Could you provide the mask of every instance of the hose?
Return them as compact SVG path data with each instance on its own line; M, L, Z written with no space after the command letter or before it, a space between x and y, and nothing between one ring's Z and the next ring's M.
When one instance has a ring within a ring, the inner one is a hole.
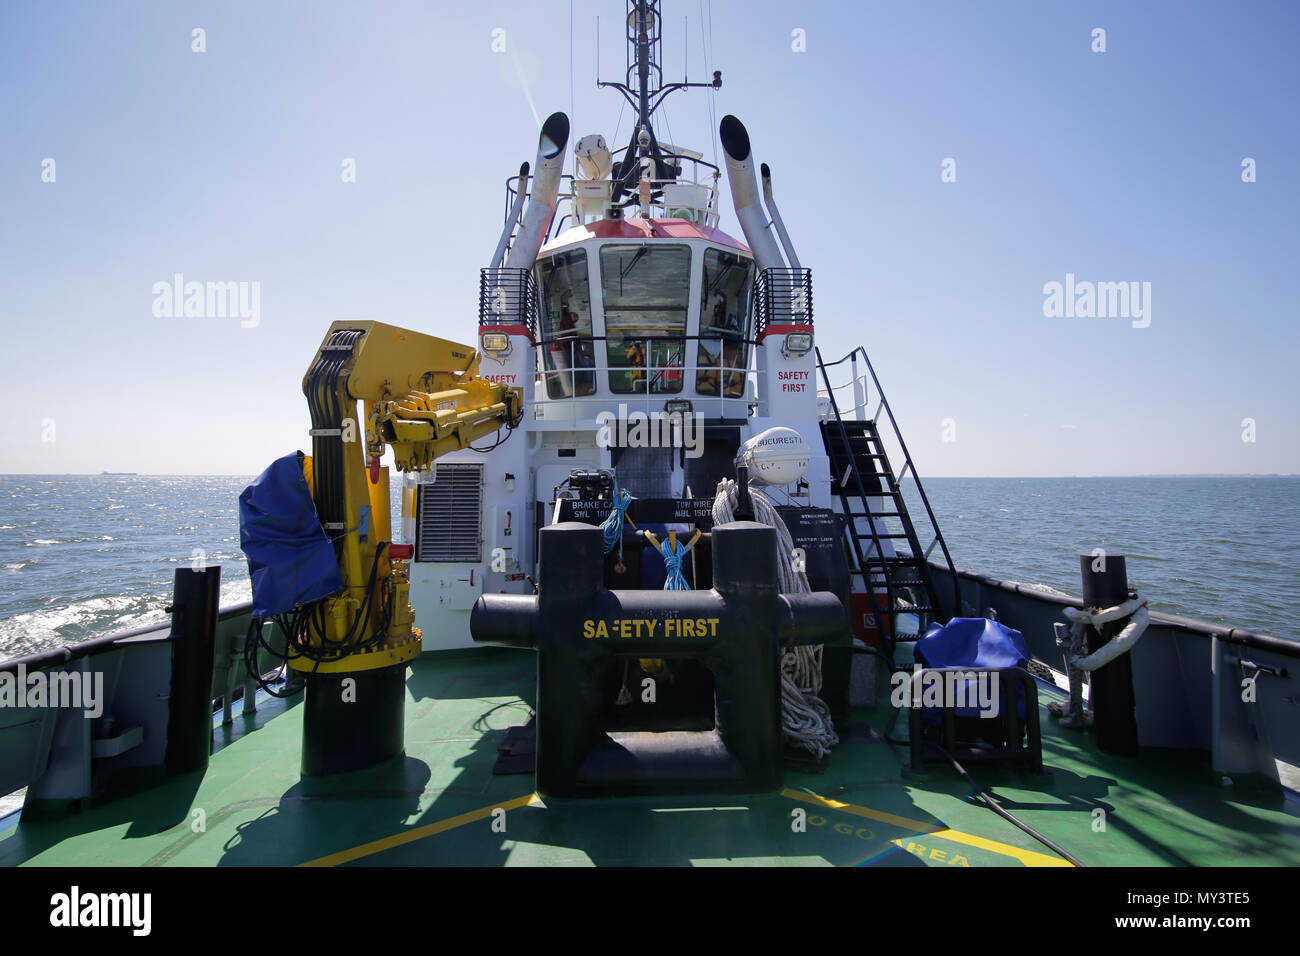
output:
M263 633L264 619L253 619L245 638L244 657L246 672L265 691L275 697L284 698L298 692L279 693L270 686L278 681L278 677L268 681L262 678L257 662L260 651L265 650L279 661L277 671L286 668L291 657L299 656L314 662L313 674L321 663L337 660L349 654L372 649L384 640L391 622L393 609L391 600L385 600L380 610L380 621L373 634L362 640L356 640L369 619L370 603L375 590L379 561L388 545L383 542L377 549L370 573L365 596L347 634L338 640L328 638L324 613L325 599L271 617L286 638L285 650L280 651L270 645ZM314 632L322 643L318 646L310 643Z
M1087 868L1084 863L1054 842L998 805L973 779L955 758L937 745L932 745L950 761L954 767L970 786L975 794L992 810L1078 868Z

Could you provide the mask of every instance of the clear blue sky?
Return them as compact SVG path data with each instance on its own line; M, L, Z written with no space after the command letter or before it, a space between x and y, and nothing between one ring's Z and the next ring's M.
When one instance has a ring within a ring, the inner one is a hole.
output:
M924 476L1300 472L1297 299L1300 197L1300 5L1283 2L1154 3L712 3L712 57L703 55L700 0L665 0L667 76L681 77L686 16L693 80L722 69L722 91L676 94L668 101L666 139L714 155L707 100L748 124L758 159L772 165L783 214L805 264L813 267L819 345L829 357L860 343L869 349ZM6 415L0 418L0 472L255 473L286 450L309 447L301 377L331 320L372 318L471 342L476 330L477 271L490 257L502 221L502 181L535 152L537 114L570 108L570 3L42 3L8 0L0 8L0 303ZM621 73L623 0L577 1L574 10L574 132L614 134L622 99L593 87L598 13L604 78ZM242 329L238 319L154 317L152 285L179 272L193 280L260 282L261 324ZM1045 318L1043 286L1070 273L1080 280L1151 282L1151 327L1135 330L1125 318ZM1258 182L1241 182L1242 158L1256 159ZM1091 53L1093 27L1106 29L1107 53ZM191 53L192 28L206 29L206 53ZM340 163L355 158L357 182L340 182ZM955 158L957 182L940 182L940 163ZM507 54L492 53L492 30L505 29ZM40 181L45 157L57 161L55 183ZM1243 418L1256 420L1256 442L1241 441ZM794 29L806 31L806 53L791 51ZM727 196L723 227L739 235ZM950 417L957 441L940 441Z

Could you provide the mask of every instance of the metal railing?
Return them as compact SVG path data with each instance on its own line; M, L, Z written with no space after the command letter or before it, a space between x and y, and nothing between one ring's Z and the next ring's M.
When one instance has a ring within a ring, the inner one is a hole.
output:
M695 211L694 221L710 228L717 228L720 220L719 205L719 171L716 166L702 159L675 153L664 153L665 158L677 162L683 171L675 178L650 179L652 201L646 213L655 218L677 218L670 214L685 208ZM563 174L557 201L557 209L549 235L553 237L559 234L565 222L579 224L593 218L580 216L578 202L585 198L579 194L576 177L571 174ZM506 180L503 224L509 221L510 213L520 189L524 189L527 197L528 186L517 173ZM665 188L675 185L703 190L703 203L690 201L684 196L673 202L665 198ZM619 210L639 205L639 194L635 192L618 203ZM712 172L701 177L701 167ZM689 176L686 171L686 163L691 164Z
M813 307L811 269L769 268L761 271L755 281L754 294L754 326L756 338L761 338L767 327L775 325L813 325Z
M823 386L820 392L828 396L833 415L840 420L844 420L833 393L848 386L853 387L854 401L852 408L859 420L869 420L875 423L879 442L890 463L898 468L893 475L901 493L905 479L909 478L929 524L928 533L931 537L922 554L913 556L927 563L936 547L940 549L943 565L954 576L953 615L961 615L960 591L956 583L956 570L929 500L912 460L898 424L864 348L858 347L847 355L833 362L823 362L818 350L817 358ZM845 363L849 364L851 381L832 386L829 370ZM868 406L868 379L879 400L869 416L863 413ZM887 434L891 435L897 451L892 454L885 444ZM882 411L890 427L887 432L881 425ZM909 519L915 524L915 515L909 514ZM859 363L866 374L861 374Z
M716 181L712 184L703 183L691 178L680 177L676 179L649 179L651 198L648 211L650 218L686 218L710 228L716 228L719 222L718 201L718 190ZM672 191L673 185L702 191L703 202L693 201L684 192L676 201L670 201L667 197ZM635 194L620 204L621 209L634 204L639 206L639 194ZM693 215L685 217L681 214L683 210L693 211ZM685 159L690 157L674 157ZM648 210L642 210L643 215Z
M530 336L536 337L539 300L536 280L531 269L498 267L480 269L479 321L481 326L494 325L512 326L521 325L526 327Z
M672 342L717 344L720 365L699 365L698 359L679 362L653 362L648 349L643 364L614 365L594 361L594 351L606 337L581 336L547 340L536 345L536 373L537 395L530 401L535 421L589 421L602 411L613 411L621 404L629 410L651 414L663 412L667 402L688 400L694 405L705 402L718 409L717 418L748 418L757 393L757 370L745 366L721 364L725 345L749 341L732 338L700 336L671 337ZM698 390L701 373L718 372L718 392L714 394ZM634 375L639 379L628 392L611 388L611 375ZM728 380L737 375L741 376L740 394L728 394ZM567 363L567 367L547 367L547 359L560 355ZM681 381L681 389L669 391L663 384ZM563 394L552 397L551 386L556 383ZM588 365L587 348L592 350L593 358Z

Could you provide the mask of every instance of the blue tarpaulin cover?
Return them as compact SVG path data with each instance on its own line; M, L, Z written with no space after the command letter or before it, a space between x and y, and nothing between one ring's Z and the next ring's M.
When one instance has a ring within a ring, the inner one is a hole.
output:
M239 495L241 547L247 556L253 595L253 618L262 619L291 610L299 605L321 599L341 589L343 584L334 548L322 528L303 473L303 452L295 452L276 460Z
M1026 667L1028 658L1025 642L1020 632L984 618L954 618L945 625L933 624L914 646L914 659L925 667L958 667L983 668ZM978 707L959 707L954 710L958 716L980 716ZM1018 714L1024 715L1023 692L1018 690ZM923 716L937 720L937 710L927 707Z

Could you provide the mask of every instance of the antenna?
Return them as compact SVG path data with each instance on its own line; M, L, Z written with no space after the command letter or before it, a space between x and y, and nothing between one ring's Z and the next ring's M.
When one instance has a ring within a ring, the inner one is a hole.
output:
M574 82L574 0L570 0L570 13L569 62L570 100L570 109L569 114L571 123L575 123L575 110L574 105L575 101Z
M652 116L668 95L676 90L692 87L721 88L721 72L715 72L712 82L664 83L661 62L662 40L662 19L659 0L628 0L627 33L627 68L624 82L597 82L598 87L609 87L619 91L636 112L630 140L612 175L611 205L617 206L624 197L637 191L644 159L653 162L657 180L675 180L681 172L680 157L662 152L651 121Z

